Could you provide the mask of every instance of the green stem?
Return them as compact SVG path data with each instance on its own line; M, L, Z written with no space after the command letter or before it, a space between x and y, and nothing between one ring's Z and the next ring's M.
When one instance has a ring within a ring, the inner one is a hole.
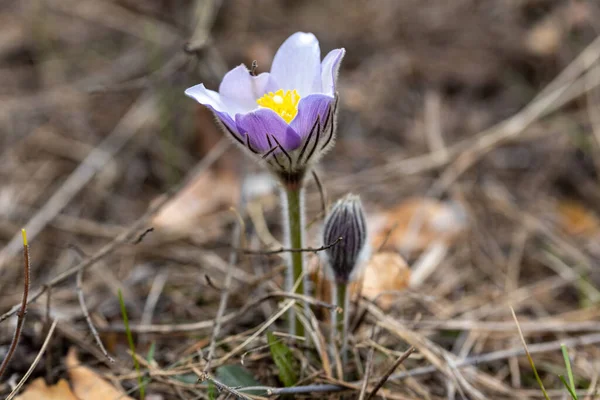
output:
M297 249L303 248L304 210L302 209L303 205L303 188L291 188L289 187L285 189L287 197L288 239L290 248ZM303 261L304 257L302 252L293 252L289 254L290 261L288 265L287 290L291 291L292 287L298 282L296 293L305 294L305 287L304 283L305 277L303 277L304 270ZM304 328L300 321L295 317L293 309L290 314L290 333L304 338Z
M342 313L336 313L335 326L336 324L335 330L340 339L341 346L340 347L340 357L344 366L347 362L347 323L348 309L347 283L336 283L336 305L342 308Z

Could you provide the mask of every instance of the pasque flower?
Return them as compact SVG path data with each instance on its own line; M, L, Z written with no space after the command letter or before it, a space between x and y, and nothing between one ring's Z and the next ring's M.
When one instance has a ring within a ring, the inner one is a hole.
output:
M332 278L338 283L347 284L355 277L360 263L368 256L369 248L367 242L367 228L362 203L357 195L349 194L336 202L329 213L324 223L323 234L323 241L325 245L335 243L341 237L341 241L327 248L324 253Z
M254 155L263 159L272 170L285 180L296 178L301 180L309 165L317 161L334 143L337 103L336 82L340 63L345 53L345 49L335 49L328 53L322 61L318 39L311 33L297 32L288 38L278 50L272 63L271 71L254 76L243 64L227 72L217 92L207 89L201 84L188 88L185 93L213 111L222 127L238 144Z

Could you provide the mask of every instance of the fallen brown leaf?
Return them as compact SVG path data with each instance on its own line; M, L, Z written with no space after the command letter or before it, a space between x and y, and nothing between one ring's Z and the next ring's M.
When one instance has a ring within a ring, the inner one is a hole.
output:
M383 309L389 309L395 298L394 293L381 294L385 292L398 291L406 289L409 285L411 270L401 255L395 252L381 252L373 255L356 281L350 284L350 292L353 296L361 286L360 282L362 278L362 287L361 294L371 300L376 301L379 306ZM316 297L325 302L331 302L331 283L327 278L322 270L317 266L319 265L315 257L309 265L310 277L315 284L315 289Z
M72 392L66 380L62 379L52 386L47 386L44 378L38 378L30 383L22 394L16 397L15 400L80 400Z
M384 221L380 229L375 229L374 239L372 243L374 249L378 249L385 241L384 249L392 249L396 251L407 251L420 253L432 243L440 240L449 245L453 244L467 228L468 221L464 207L457 202L444 202L427 198L411 198L378 216Z
M71 348L68 353L65 362L69 375L73 392L79 400L111 400L115 399L124 400L133 400L133 398L125 395L122 392L106 381L95 372L89 368L80 364L75 349Z
M154 218L152 224L158 229L163 229L170 232L186 232L198 225L198 219L219 210L225 209L234 205L239 195L239 185L237 177L233 173L205 171L193 180L162 208Z
M381 308L385 310L390 308L396 296L393 293L381 294L385 292L400 291L408 287L411 273L410 268L400 254L393 252L381 252L372 256L365 268L362 275L362 295L371 300L375 301ZM352 284L350 288L351 293L355 293L359 286L358 282Z
M562 201L557 205L558 221L559 225L562 230L569 235L578 236L590 237L596 234L600 231L600 221L596 215L589 209L585 207L581 203L573 201Z

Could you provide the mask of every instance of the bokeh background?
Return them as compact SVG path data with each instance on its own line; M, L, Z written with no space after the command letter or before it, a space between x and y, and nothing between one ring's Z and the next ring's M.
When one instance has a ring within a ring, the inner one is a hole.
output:
M117 292L122 289L132 322L143 325L197 322L215 318L224 283L236 215L228 210L235 206L246 218L247 247L267 249L280 234L278 193L268 175L224 140L209 112L183 94L184 89L201 82L213 90L231 67L256 60L259 72L268 71L276 48L294 31L312 32L319 38L322 54L342 46L347 52L339 76L340 111L337 145L317 169L329 202L351 190L363 196L375 248L394 253L373 266L372 296L388 289L397 292L380 305L391 319L401 322L415 337L381 327L374 375L381 375L394 355L411 344L420 349L441 349L458 358L521 347L509 306L518 313L528 343L541 343L599 332L600 189L598 179L600 164L600 42L600 2L561 0L220 0L174 1L142 0L0 0L0 312L7 312L22 299L21 227L27 227L31 244L32 287L35 291L108 245L117 244L88 269L80 286L92 319L117 364L108 364L95 345L79 304L74 273L56 282L51 291L31 304L20 346L0 386L3 395L12 390L6 377L20 377L29 368L45 337L50 318L62 319L45 361L33 373L53 382L67 374L61 361L70 347L78 348L83 359L129 391L136 383L125 339ZM440 372L385 386L402 398L533 398L541 396L525 357L505 357L473 368L464 386ZM151 382L148 391L163 398L197 398L207 392L192 382L175 389L173 383L204 361L185 358L210 344L211 324L194 332L136 334L139 353L145 354L153 342L159 369L184 358L189 369ZM237 261L228 306L228 313L278 287L281 259L275 257L245 257ZM224 326L220 336L230 342L216 349L219 358L276 311L276 302L266 302ZM575 351L575 369L582 395L592 392L598 380L600 353L592 346ZM557 377L564 365L558 349L534 356L547 387L556 397L565 393ZM263 385L282 386L267 350L258 349L244 366ZM320 196L312 180L307 189L310 246L318 246ZM373 343L370 328L383 322L369 314L355 331L356 352L364 360ZM317 362L305 359L302 371L307 383L328 382ZM0 359L5 356L14 328L14 316L0 322ZM434 364L432 354L411 359L407 369ZM134 239L149 227L155 228L139 243Z

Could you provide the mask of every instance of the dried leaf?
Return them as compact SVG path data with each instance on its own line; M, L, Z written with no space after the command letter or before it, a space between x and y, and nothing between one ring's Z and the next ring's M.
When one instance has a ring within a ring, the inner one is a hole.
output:
M154 218L152 224L159 229L163 229L170 232L186 232L197 226L199 218L234 205L236 200L239 196L239 186L237 177L233 174L224 172L218 173L211 171L205 171L193 180L162 208Z
M541 56L549 56L555 54L561 46L564 35L564 29L562 20L551 15L538 23L529 31L525 38L525 45L532 53Z
M559 227L569 235L589 237L598 234L600 227L600 222L597 216L590 210L582 205L581 203L573 201L561 201L557 207L558 219Z
M362 295L376 302L383 309L389 309L396 297L394 294L381 294L390 291L399 291L408 287L410 278L410 270L406 262L398 253L392 252L381 252L376 254L370 259L363 272L362 277ZM358 283L353 283L350 288L353 294L358 288Z
M23 393L15 398L15 400L79 400L72 392L67 382L63 378L56 384L51 386L47 386L44 378L38 378L32 382Z
M401 291L409 286L411 274L411 270L401 255L396 252L380 252L373 255L364 268L357 280L350 285L350 292L353 296L361 286L360 282L362 279L362 285L361 294L366 297L372 300L376 300L377 304L383 309L389 309L396 297L393 293L383 294L383 292L396 291ZM316 297L326 302L331 302L331 283L327 278L321 269L318 268L318 263L314 262L309 264L309 271L311 279L315 284L315 289ZM327 318L328 314L324 316Z
M384 248L399 251L421 252L434 242L440 240L449 245L453 244L467 228L468 221L465 209L461 204L454 202L444 202L433 199L423 198L413 198L405 201L394 208L380 215L378 219L382 221L379 226L374 228L375 233L372 244L375 249L379 248L385 240Z
M71 348L68 353L65 362L69 375L73 391L79 399L92 400L108 400L112 399L129 400L133 400L133 398L125 395L122 392L106 381L95 372L89 368L80 364L75 349Z

